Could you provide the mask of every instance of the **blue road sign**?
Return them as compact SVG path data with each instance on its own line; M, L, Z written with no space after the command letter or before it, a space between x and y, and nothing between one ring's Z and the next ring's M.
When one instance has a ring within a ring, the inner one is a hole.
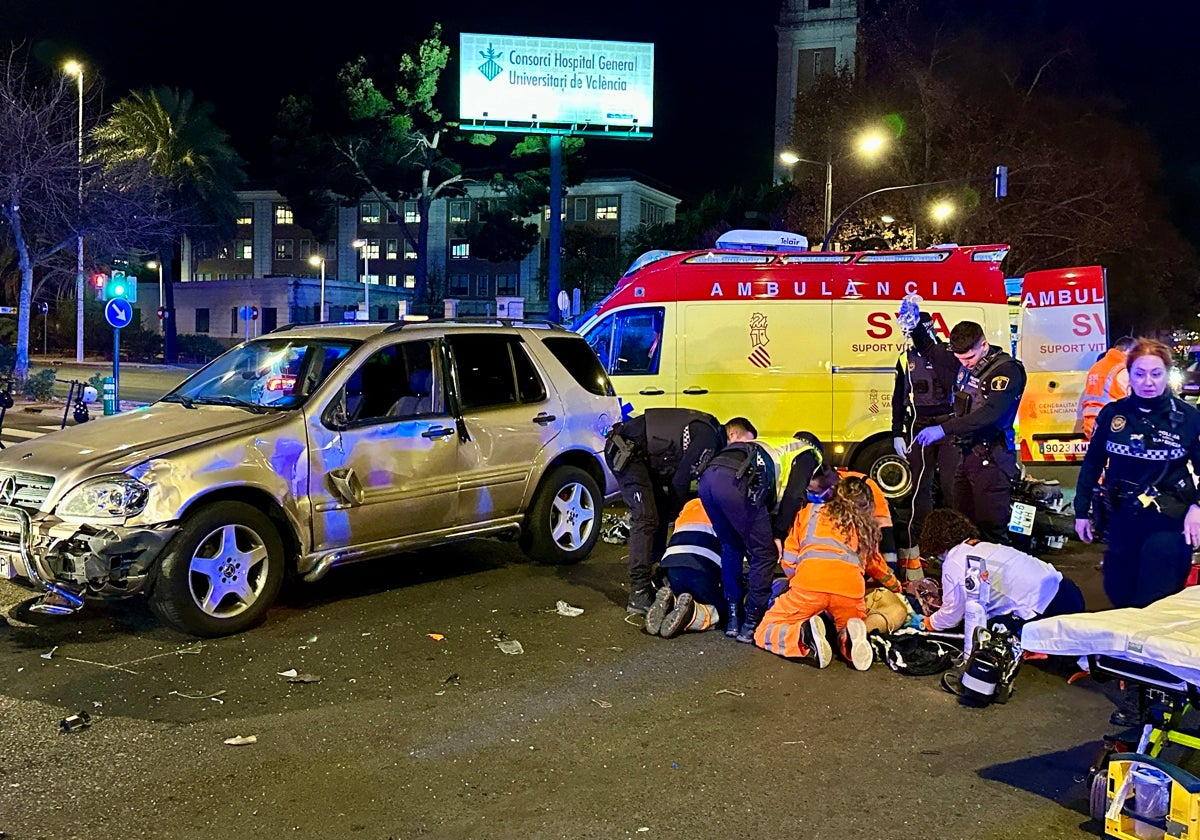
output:
M132 323L133 309L129 301L121 298L110 299L106 304L104 312L107 321L114 329L120 329Z

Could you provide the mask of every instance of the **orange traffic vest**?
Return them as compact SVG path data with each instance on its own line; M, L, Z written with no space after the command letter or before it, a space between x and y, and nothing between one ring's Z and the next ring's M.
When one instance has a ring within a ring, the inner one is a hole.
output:
M1107 403L1128 396L1128 377L1123 375L1126 369L1126 354L1120 350L1114 348L1107 351L1104 356L1089 369L1083 393L1081 397L1077 417L1076 430L1083 432L1087 439L1091 439L1096 419L1100 411Z
M785 544L781 564L786 575L791 578L790 587L800 590L833 594L860 599L865 595L864 573L882 582L889 588L899 589L898 584L878 552L865 562L857 552L857 541L851 536L842 533L825 513L826 507L821 504L810 504L801 509Z

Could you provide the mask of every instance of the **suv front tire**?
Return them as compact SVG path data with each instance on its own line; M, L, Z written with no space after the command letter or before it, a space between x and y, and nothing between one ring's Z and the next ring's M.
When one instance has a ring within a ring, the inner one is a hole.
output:
M603 505L603 496L599 487L591 475L583 469L571 466L558 466L544 476L531 506L526 514L520 545L527 555L539 562L553 564L569 564L581 561L589 554L599 537Z

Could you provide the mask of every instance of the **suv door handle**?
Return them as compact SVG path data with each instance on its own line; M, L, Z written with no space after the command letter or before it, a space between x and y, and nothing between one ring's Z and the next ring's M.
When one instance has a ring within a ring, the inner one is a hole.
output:
M435 427L427 430L420 435L425 438L443 438L454 434L454 430L449 428L441 427Z
M557 420L556 416L544 413L541 413L533 418L533 422L544 426Z
M657 388L647 388L639 391L639 394L644 395L660 395L664 394L664 390Z
M683 390L682 393L692 395L708 394L708 389L696 387L692 387Z

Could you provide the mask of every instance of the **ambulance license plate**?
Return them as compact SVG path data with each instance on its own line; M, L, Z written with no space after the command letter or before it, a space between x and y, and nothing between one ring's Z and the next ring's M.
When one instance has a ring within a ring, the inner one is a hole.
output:
M1012 511L1008 527L1010 531L1030 536L1032 535L1036 509L1033 505L1015 501L1012 506Z

